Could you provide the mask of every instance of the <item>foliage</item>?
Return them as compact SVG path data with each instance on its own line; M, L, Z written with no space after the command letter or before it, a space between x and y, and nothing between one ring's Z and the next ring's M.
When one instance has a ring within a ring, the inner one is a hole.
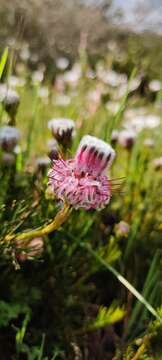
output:
M16 85L21 99L16 125L21 131L21 140L17 151L14 155L16 161L8 166L4 161L2 149L0 155L0 177L1 181L0 194L0 245L1 255L0 269L1 273L0 280L1 295L0 300L0 353L5 354L4 358L37 360L66 359L122 359L130 360L141 352L141 359L150 359L161 355L160 343L162 314L161 307L161 230L162 218L161 195L161 169L154 167L154 159L161 157L161 124L157 127L145 128L136 135L132 148L123 147L119 142L113 143L117 156L111 171L112 187L112 198L110 204L100 212L80 210L72 211L67 221L59 230L44 237L44 247L41 254L32 258L26 244L18 244L4 241L6 234L12 234L36 228L51 221L61 206L47 190L48 179L47 175L48 167L39 167L38 157L48 153L47 141L51 136L47 127L47 120L53 117L72 117L76 123L76 134L71 148L66 155L72 157L83 134L89 133L111 142L114 128L119 131L124 128L130 110L134 111L133 116L143 107L146 113L161 117L161 104L158 97L151 100L151 92L142 96L139 86L135 91L131 91L131 82L138 76L138 69L132 71L122 94L118 94L120 84L112 86L111 81L105 81L105 74L110 73L114 64L111 57L97 63L93 76L88 76L92 69L89 64L86 50L82 49L78 63L81 75L76 84L64 83L63 91L58 88L59 70L54 84L45 79L37 82L33 80L34 71L30 71L27 65L18 59L14 69L18 79L24 81L22 85ZM2 102L0 112L1 126L9 122L9 115L5 110ZM145 139L154 140L154 147L145 146ZM128 232L120 226L122 221L128 225ZM12 80L9 70L6 76L6 83ZM43 89L48 89L47 96L41 96ZM3 56L0 68L4 67L5 62ZM60 74L64 82L65 71ZM113 110L118 102L118 110Z

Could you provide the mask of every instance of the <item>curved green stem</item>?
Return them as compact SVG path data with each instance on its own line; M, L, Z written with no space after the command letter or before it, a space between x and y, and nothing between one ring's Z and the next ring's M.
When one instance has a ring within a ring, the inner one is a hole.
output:
M18 241L27 240L31 239L35 237L41 237L46 235L52 232L60 227L60 225L62 225L67 218L69 214L70 206L66 204L64 204L64 206L56 215L53 221L49 224L40 228L26 232L15 234L8 234L4 239L4 241L11 241L13 240Z

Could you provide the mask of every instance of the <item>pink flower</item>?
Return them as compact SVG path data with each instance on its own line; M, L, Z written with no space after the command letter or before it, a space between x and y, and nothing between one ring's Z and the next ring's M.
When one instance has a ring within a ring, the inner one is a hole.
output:
M61 159L53 161L53 167L49 172L49 184L52 188L57 198L66 201L76 209L80 207L88 209L100 209L109 203L111 195L111 183L106 174L108 168L112 162L115 156L115 152L109 144L92 136L86 135L82 139L78 148L75 158L70 160L66 160Z

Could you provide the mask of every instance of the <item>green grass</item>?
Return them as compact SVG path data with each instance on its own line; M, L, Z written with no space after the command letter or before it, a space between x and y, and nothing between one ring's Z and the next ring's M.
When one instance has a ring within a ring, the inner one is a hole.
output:
M18 251L14 242L6 244L4 240L5 235L36 228L48 223L58 211L58 202L47 194L47 172L38 171L35 164L36 158L48 154L47 143L51 136L46 124L51 117L70 117L76 121L76 135L69 156L73 156L81 137L88 133L110 141L112 131L115 127L120 130L124 121L126 110L144 106L147 113L161 114L157 102L151 103L147 98L141 99L139 93L131 97L128 88L120 100L119 110L114 115L108 110L102 97L95 112L90 112L89 107L90 102L88 94L102 84L98 79L88 79L83 75L75 90L67 88L64 93L71 98L70 104L63 106L57 104L58 90L47 83L49 94L48 103L39 97L39 89L41 85L33 85L30 79L30 72L26 69L24 76L26 83L19 91L21 101L17 117L17 126L21 132L21 150L16 161L16 167L7 168L2 164L0 171L1 182L0 195L0 210L1 268L0 285L1 289L0 310L6 316L0 320L0 352L6 354L4 358L36 360L67 359L77 359L77 350L84 358L86 352L89 360L98 359L105 360L110 358L131 360L139 347L149 338L149 342L144 348L141 359L153 359L155 355L160 359L159 338L162 330L161 325L162 288L161 281L161 263L162 193L161 189L162 177L161 170L155 170L152 162L154 158L161 156L161 127L153 130L145 130L139 134L132 149L129 151L116 144L116 158L112 167L110 176L118 182L120 189L114 190L110 204L102 212L79 210L73 210L66 223L57 231L44 238L44 250L40 258L21 262L18 256ZM131 227L128 236L121 235L117 230L117 224L124 220ZM155 140L155 146L151 148L144 147L143 140L150 137ZM104 84L104 90L113 101L116 91ZM1 124L7 123L8 115L3 111L1 117ZM0 71L5 67L6 52L1 59ZM22 250L27 249L23 243ZM130 77L136 76L134 71Z

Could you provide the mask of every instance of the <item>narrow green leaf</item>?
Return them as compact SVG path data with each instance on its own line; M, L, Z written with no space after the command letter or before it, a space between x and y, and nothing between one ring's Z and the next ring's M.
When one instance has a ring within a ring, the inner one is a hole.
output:
M8 47L6 47L2 55L0 62L0 80L1 78L7 61L8 55Z
M38 360L42 360L43 356L44 347L45 341L45 334L42 334L42 340L39 354L38 356Z
M130 284L116 269L109 264L104 261L91 247L90 245L84 244L82 242L81 246L86 248L93 257L95 257L97 261L101 264L115 276L118 280L120 282L139 300L147 309L156 319L158 319L161 324L162 324L162 319L157 312L147 300Z

